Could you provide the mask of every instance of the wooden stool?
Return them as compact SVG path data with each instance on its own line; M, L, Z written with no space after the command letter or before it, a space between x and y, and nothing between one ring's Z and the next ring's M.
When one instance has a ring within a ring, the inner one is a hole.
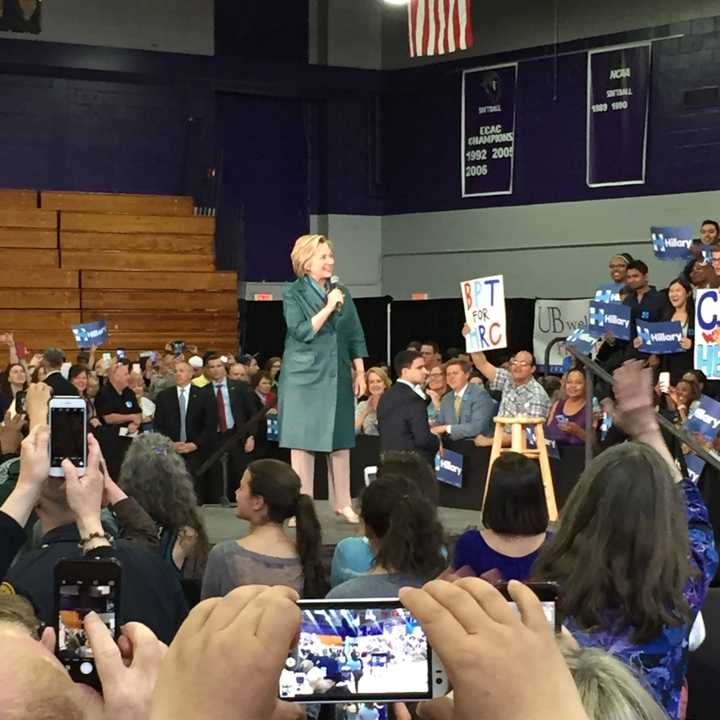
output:
M550 521L555 521L557 517L557 508L551 471L544 433L545 418L524 416L510 417L499 417L494 417L495 429L483 499L483 507L488 491L493 464L500 455L507 452L516 452L530 458L537 459L539 463L541 477L544 488L548 513ZM534 431L537 448L528 448L527 441L526 427L532 427ZM511 447L507 448L502 447L506 426L510 426L511 432Z

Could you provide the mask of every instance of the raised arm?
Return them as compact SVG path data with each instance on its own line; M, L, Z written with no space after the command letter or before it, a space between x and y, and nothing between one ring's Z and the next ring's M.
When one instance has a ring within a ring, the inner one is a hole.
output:
M483 352L478 351L470 354L475 367L491 382L494 381L497 374L497 368L490 363Z

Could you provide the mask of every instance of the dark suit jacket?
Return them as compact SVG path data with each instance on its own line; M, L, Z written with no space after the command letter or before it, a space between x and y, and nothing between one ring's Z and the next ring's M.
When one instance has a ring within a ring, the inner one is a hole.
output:
M64 378L60 372L56 371L46 377L44 382L52 388L53 397L66 396L80 396L77 388Z
M254 394L250 386L245 383L228 379L228 390L231 409L235 423L235 429L240 430L257 412L257 406L253 396ZM200 390L203 397L205 410L205 436L207 444L211 444L217 435L218 421L217 404L214 383L210 383ZM253 426L248 431L247 435L254 435L257 428Z
M168 437L174 442L180 442L180 410L177 387L173 386L160 391L156 398L156 409L154 419L154 430ZM187 406L186 415L186 430L187 442L192 442L200 447L205 429L206 421L206 407L201 389L190 383L186 397Z
M432 464L440 444L438 438L430 432L425 401L404 383L396 383L381 396L377 412L381 450L416 450Z

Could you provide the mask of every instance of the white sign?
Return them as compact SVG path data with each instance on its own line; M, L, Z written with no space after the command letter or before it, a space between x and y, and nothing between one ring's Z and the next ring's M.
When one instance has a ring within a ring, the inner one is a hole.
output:
M694 368L701 370L710 379L720 379L720 292L716 289L697 290L696 300L695 323L695 335Z
M535 306L535 313L533 337L534 353L538 367L544 367L546 349L551 340L559 336L566 337L581 326L587 327L589 300L557 300L537 299ZM558 343L552 347L550 355L550 369L557 372L561 370L564 358L568 355L564 343Z
M484 351L507 348L507 341L504 284L502 275L496 275L462 282L460 285L466 321L471 330L466 336L466 351L471 352Z

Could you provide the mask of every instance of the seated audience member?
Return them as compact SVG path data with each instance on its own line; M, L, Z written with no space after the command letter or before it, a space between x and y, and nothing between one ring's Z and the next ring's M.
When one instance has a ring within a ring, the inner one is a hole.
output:
M547 424L547 436L559 445L584 445L586 437L586 412L592 412L592 408L587 408L586 401L586 382L585 373L579 369L572 369L567 372L564 379L564 398L555 402L551 408Z
M254 393L260 402L261 406L269 408L274 408L277 404L277 396L273 389L273 382L270 374L264 371L260 371L253 376L251 384L254 390Z
M355 428L356 434L378 436L377 407L383 394L391 385L390 379L384 370L378 367L372 367L367 370L366 374L368 397L357 404L355 415Z
M155 401L158 393L167 388L175 385L175 363L177 359L173 351L165 351L158 359L158 365L157 370L152 377L147 391L147 395L150 400Z
M210 549L202 515L198 507L191 477L180 455L175 451L173 442L167 437L155 432L148 432L134 439L124 458L119 475L118 485L144 509L158 526L161 556L185 579L201 581Z
M17 413L15 406L15 398L18 392L26 391L28 386L27 377L27 372L21 363L10 363L2 374L0 374L0 418L4 418L7 412L11 420Z
M425 393L430 400L427 406L427 413L430 424L433 425L437 423L442 399L449 390L447 383L446 374L444 365L435 366L428 374Z
M441 435L447 434L452 440L474 439L478 434L491 438L494 431L493 419L497 408L495 403L483 387L469 382L472 365L465 360L454 358L445 363L445 370L448 385L452 391L447 393L442 400L437 422L431 429L432 434Z
M383 394L378 404L377 416L381 450L416 450L432 465L439 446L439 440L430 431L425 402L426 398L422 388L428 375L422 354L412 351L402 351L394 357L394 367L398 378L395 384Z
M701 395L699 386L695 381L683 379L679 381L675 387L670 387L666 396L667 406L673 420L678 426L684 426L688 419L699 405Z
M691 288L684 279L677 278L668 285L668 304L663 310L661 317L663 321L669 321L680 322L683 336L681 342L682 352L661 355L659 370L670 372L670 384L675 385L685 373L693 368L694 362L693 350L694 346L695 316L694 302Z
M649 270L646 264L640 260L633 260L627 267L626 283L629 291L622 304L629 306L631 311L630 334L630 345L626 347L626 357L635 357L657 364L657 357L642 352L635 343L637 336L637 321L650 322L657 322L661 320L666 301L664 293L658 292L655 287L649 284Z
M707 249L718 244L720 231L720 227L716 221L708 219L701 222L699 238L694 238L689 248L692 258L686 265L683 271L682 275L686 281L689 281L695 262L704 260L703 249Z
M489 380L489 389L502 392L498 415L504 417L528 416L547 418L550 407L550 399L540 383L533 378L536 367L534 356L525 350L515 354L510 362L510 371L503 368L497 368L488 361L484 353L480 352L472 353L472 357L475 367Z
M401 587L419 587L442 571L447 563L443 554L444 533L435 507L420 490L415 482L403 475L384 474L364 489L361 499L360 514L375 562L370 573L347 581L333 588L327 598L384 597L396 597Z
M145 396L145 384L142 375L138 373L130 373L128 381L128 386L135 396L137 403L141 410L142 416L142 422L143 430L150 429L153 422L156 410L156 403Z
M249 383L249 377L246 366L238 362L236 362L229 365L227 371L229 380Z
M541 553L533 569L533 579L552 579L561 585L559 608L566 626L581 645L602 648L636 668L672 720L679 718L679 700L687 665L687 637L719 562L706 506L695 484L681 477L666 446L656 420L652 399L651 370L643 370L640 362L628 362L615 372L613 389L616 399L615 421L635 440L606 450L588 465L563 509L561 525Z
M700 289L716 288L720 283L720 279L717 275L712 265L709 261L701 260L694 260L692 263L692 268L689 274L688 279L694 291Z
M95 401L96 413L102 424L96 432L111 477L118 477L121 463L130 441L127 435L137 432L142 421L142 412L137 402L135 394L128 386L129 378L129 369L127 361L120 361L109 366L107 380L99 391Z
M267 373L269 373L272 381L273 389L277 388L278 380L282 364L282 358L276 356L270 358L265 364L263 370Z
M57 348L48 348L43 354L43 366L46 372L43 381L52 388L54 397L65 396L78 396L78 391L61 373L62 366L65 361L65 357L63 351Z
M456 544L453 565L457 570L468 565L478 577L490 571L496 571L504 581L512 579L525 580L530 576L531 568L548 536L547 529L549 521L544 490L537 463L517 453L505 453L496 460L491 471L490 482L482 513L483 530L471 529L462 534Z
M236 516L251 523L249 533L241 539L222 542L213 548L209 557L202 588L202 599L225 595L237 586L265 584L290 586L305 597L322 597L327 588L325 573L321 558L322 537L312 498L301 492L299 477L289 465L278 460L264 459L250 463L235 494L237 505L235 512ZM282 524L292 516L296 517L296 541L287 535Z
M432 370L433 368L442 364L442 355L439 344L435 341L429 340L422 343L420 352L425 361L425 365L428 371Z
M382 454L378 470L378 479L385 475L394 476L400 475L414 482L420 491L433 505L437 506L438 494L437 482L434 471L430 466L419 454L409 451L389 451ZM331 583L333 587L355 577L369 573L372 568L375 558L366 535L360 537L347 537L338 542L334 551L331 564Z

